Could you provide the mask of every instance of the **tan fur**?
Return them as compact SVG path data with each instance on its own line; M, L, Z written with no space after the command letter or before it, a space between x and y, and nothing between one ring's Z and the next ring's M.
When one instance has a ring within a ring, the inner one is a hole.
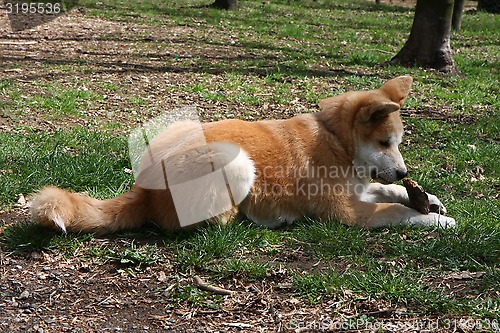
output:
M321 112L300 115L286 120L247 122L239 120L226 120L202 125L202 137L207 143L226 142L236 145L244 151L233 168L226 170L227 176L236 178L242 185L240 191L244 191L244 200L225 213L212 219L224 223L232 218L237 210L255 222L273 228L306 216L321 219L337 219L347 224L368 227L376 227L401 223L429 226L453 226L456 222L451 218L435 214L423 215L405 206L408 200L401 186L370 183L370 175L359 174L360 167L375 165L380 172L374 176L390 184L407 171L398 148L404 129L398 112L409 93L412 82L412 77L404 76L388 81L378 90L347 93L320 101ZM178 229L180 225L170 191L166 189L148 189L150 181L163 177L157 161L165 161L181 171L188 170L197 175L198 164L210 157L205 153L198 153L195 148L201 145L198 135L193 134L197 127L192 123L179 123L161 133L151 142L149 151L144 156L139 177L134 188L128 193L113 199L102 201L51 187L41 190L34 198L31 211L34 220L45 226L75 232L79 231L104 233L140 227L145 221L152 221L165 229ZM304 174L303 170L335 170L341 172L335 176L326 173ZM207 194L216 197L220 189L207 189ZM429 194L429 199L442 206L438 199ZM388 141L387 147L379 146L383 141ZM313 189L322 189L317 194Z

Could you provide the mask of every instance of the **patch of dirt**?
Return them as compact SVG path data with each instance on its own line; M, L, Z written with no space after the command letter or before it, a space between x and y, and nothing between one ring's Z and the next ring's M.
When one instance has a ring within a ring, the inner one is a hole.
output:
M23 105L16 115L0 113L0 126L8 131L20 125L47 131L72 125L106 128L106 124L119 123L121 131L129 129L162 112L188 105L196 105L202 122L227 118L261 119L265 117L286 118L316 106L298 100L290 104L268 103L263 106L247 105L243 108L240 102L216 102L205 99L189 90L209 73L214 81L223 83L229 80L224 72L252 73L258 76L266 76L266 68L249 68L240 63L249 58L254 58L258 55L235 43L232 36L214 34L208 37L187 26L167 27L157 27L108 21L87 17L84 12L74 10L69 13L41 26L11 34L6 21L0 31L1 58L3 65L3 78L13 80L21 96L45 96L47 84L97 93L103 98L90 99L79 115L66 114L55 116L47 113L37 105ZM278 61L281 51L259 49L259 57ZM222 64L232 63L231 68L221 69ZM8 97L4 97L3 103L11 103ZM230 92L220 91L215 93L225 94Z
M250 120L268 118L288 118L296 114L318 109L316 105L306 100L298 98L284 105L273 101L257 105L236 100L226 101L216 101L205 99L201 94L193 93L192 88L210 75L213 86L225 86L231 80L226 73L244 73L254 77L264 77L275 68L249 67L244 64L246 59L260 58L279 63L283 57L282 49L249 48L238 44L238 37L203 30L203 34L197 29L187 26L151 26L120 22L113 22L87 16L84 10L74 10L48 23L15 33L11 32L5 16L0 15L0 58L2 62L2 78L13 80L18 94L25 100L14 114L6 114L0 111L0 128L5 131L28 127L34 130L48 132L74 125L126 133L147 120L163 112L190 105L196 105L201 121L211 121L230 118L246 119ZM78 114L60 114L46 111L38 102L29 100L35 96L47 97L47 93L57 95L57 87L98 94L78 107ZM422 109L414 110L413 115L453 122L473 122L475 117L456 115L442 110ZM314 83L312 89L327 90L329 78L321 79ZM300 89L311 89L297 84L294 88L300 97L307 95ZM212 94L231 95L231 91L222 88ZM2 96L2 102L8 105L14 102L7 96ZM254 92L254 96L270 95L268 91ZM47 86L51 86L55 91L47 92ZM412 1L402 1L402 5L408 5ZM311 69L311 74L320 74Z
M399 304L373 297L362 296L349 290L319 298L312 303L296 295L292 286L292 271L304 271L328 274L331 269L341 272L347 268L341 261L332 263L313 260L310 250L303 250L301 245L291 252L268 257L272 267L265 277L257 280L235 275L223 279L211 278L204 271L182 273L174 262L175 251L161 248L162 240L158 237L134 240L136 245L155 244L160 247L162 258L145 267L117 261L89 258L89 248L102 248L107 246L117 251L130 248L130 239L116 238L93 238L80 244L69 257L47 250L39 251L17 252L0 245L0 331L5 332L263 332L352 332L380 331L381 325L386 331L415 332L415 325L425 325L441 328L436 318L421 317ZM429 284L437 289L445 288L448 294L474 295L475 281L481 273L451 272L446 274L428 278ZM208 294L198 289L192 274L200 275L207 284L220 287L234 292L227 296ZM0 214L0 221L5 222L27 219L23 211L16 210ZM448 332L444 323L441 329L433 329L432 332ZM264 254L258 260L267 260Z
M29 218L29 214L27 210L23 209L16 209L7 211L0 210L0 226L12 224L18 222L27 220Z
M406 7L415 8L417 1L418 0L380 0L381 3L389 5L394 5ZM469 10L473 10L477 9L477 1L465 1L465 3L464 10L468 11Z
M78 258L78 249L74 257L68 258L48 252L36 252L17 254L0 253L1 276L0 281L0 330L7 332L235 332L280 332L297 331L301 332L336 331L344 325L351 325L352 332L361 331L369 322L357 323L356 330L348 320L361 313L390 325L416 318L405 315L406 309L397 307L389 302L359 296L347 290L341 295L327 298L316 305L295 297L284 273L280 271L272 272L270 276L259 281L247 282L235 278L221 281L204 280L235 292L230 296L210 297L204 304L213 306L200 307L185 299L180 299L175 295L181 291L196 290L193 278L178 273L168 260L140 270L123 269L117 264L98 264ZM106 242L121 243L119 239Z
M478 116L459 114L454 113L452 110L448 110L445 108L438 109L427 107L429 108L410 109L406 109L401 112L405 118L413 118L411 117L430 119L442 121L453 124L472 124L476 122L480 119Z
M130 240L115 239L92 239L81 244L70 258L49 251L20 253L12 253L0 247L0 331L5 332L234 332L284 332L311 328L325 331L360 313L382 318L405 318L395 312L404 311L387 302L357 296L350 291L328 297L316 305L296 297L291 287L291 276L285 267L286 263L269 272L268 276L257 281L235 277L219 280L202 278L209 284L233 291L231 296L223 296L202 294L197 289L191 274L181 274L171 261L172 253L150 266L141 268L115 262L98 263L84 256L90 246L111 246L115 249L127 247ZM287 257L283 259L295 266L300 260L306 266L311 259L300 254L293 258ZM204 298L202 302L196 302L197 297Z

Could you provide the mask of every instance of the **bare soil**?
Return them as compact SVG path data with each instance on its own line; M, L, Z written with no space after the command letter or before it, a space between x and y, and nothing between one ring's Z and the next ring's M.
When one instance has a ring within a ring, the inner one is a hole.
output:
M371 325L375 324L395 329L399 332L414 332L415 325L435 325L437 318L418 317L403 306L373 297L364 297L345 289L341 295L331 295L324 299L313 302L297 296L293 291L290 271L326 272L334 267L339 272L346 268L341 261L319 263L314 260L310 251L303 248L299 243L294 251L267 257L262 255L259 260L269 260L273 268L264 279L256 280L236 275L222 279L203 277L204 271L182 273L174 262L175 253L168 248L163 251L165 257L149 266L137 267L115 261L100 262L92 260L83 254L89 249L110 246L117 251L131 246L131 239L119 237L94 238L81 244L70 258L51 251L17 251L4 247L0 248L0 332L240 332L356 332L377 331ZM201 303L175 295L181 292L196 291L199 287L193 278L193 273L202 276L205 283L232 292L230 296L210 295ZM470 276L455 276L451 273L442 276L428 277L437 288L448 288L450 293L470 293ZM3 224L27 222L28 217L24 208L18 208L12 212L0 214ZM134 240L135 246L154 244L161 247L162 240L160 236ZM354 321L362 313L367 319ZM433 332L447 331L438 329Z
M44 95L44 84L57 82L61 86L103 93L104 99L91 102L81 114L56 117L46 114L34 107L27 107L15 115L0 114L0 124L3 130L9 131L14 126L27 126L45 131L75 125L106 127L108 123L122 123L121 131L135 127L146 119L165 111L188 105L196 105L202 121L212 121L222 118L243 117L247 119L257 119L266 117L285 118L304 110L304 104L296 102L296 106L273 104L267 104L262 107L253 107L238 108L238 102L227 103L208 101L181 88L198 83L200 77L209 74L213 76L215 81L224 81L224 70L220 69L220 63L233 63L233 70L265 75L265 68L243 68L238 65L239 60L257 56L243 48L231 46L231 36L211 36L211 46L192 28L184 26L174 27L155 27L108 21L88 17L80 11L74 10L70 14L62 16L44 25L15 33L11 32L6 18L0 28L0 46L2 50L3 78L15 80L23 95ZM202 65L193 61L194 57L202 57L206 63ZM133 104L136 97L142 98L143 105ZM267 56L278 59L280 54L273 54L269 51ZM117 88L115 92L106 88L111 85ZM243 115L238 113L241 108L245 110ZM221 40L215 45L213 38Z

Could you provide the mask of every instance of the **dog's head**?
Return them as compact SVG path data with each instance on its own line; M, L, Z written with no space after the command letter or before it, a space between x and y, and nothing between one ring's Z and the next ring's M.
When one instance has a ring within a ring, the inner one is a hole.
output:
M320 106L328 116L328 124L334 134L338 136L341 143L352 159L358 177L366 179L370 178L385 183L392 183L401 179L407 175L407 170L401 154L398 147L402 140L403 132L403 126L400 116L399 111L410 91L412 80L411 76L401 76L387 82L380 88L376 90L360 92L352 92L320 101Z

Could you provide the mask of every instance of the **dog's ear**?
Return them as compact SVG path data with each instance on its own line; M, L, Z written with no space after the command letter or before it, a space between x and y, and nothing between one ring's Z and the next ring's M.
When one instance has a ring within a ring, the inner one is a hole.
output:
M386 82L379 90L381 91L394 102L398 103L401 108L405 100L410 92L413 80L411 76L400 76Z
M397 103L389 101L380 102L374 103L361 109L360 116L361 121L366 122L375 122L387 116L387 115L400 109L400 105Z

